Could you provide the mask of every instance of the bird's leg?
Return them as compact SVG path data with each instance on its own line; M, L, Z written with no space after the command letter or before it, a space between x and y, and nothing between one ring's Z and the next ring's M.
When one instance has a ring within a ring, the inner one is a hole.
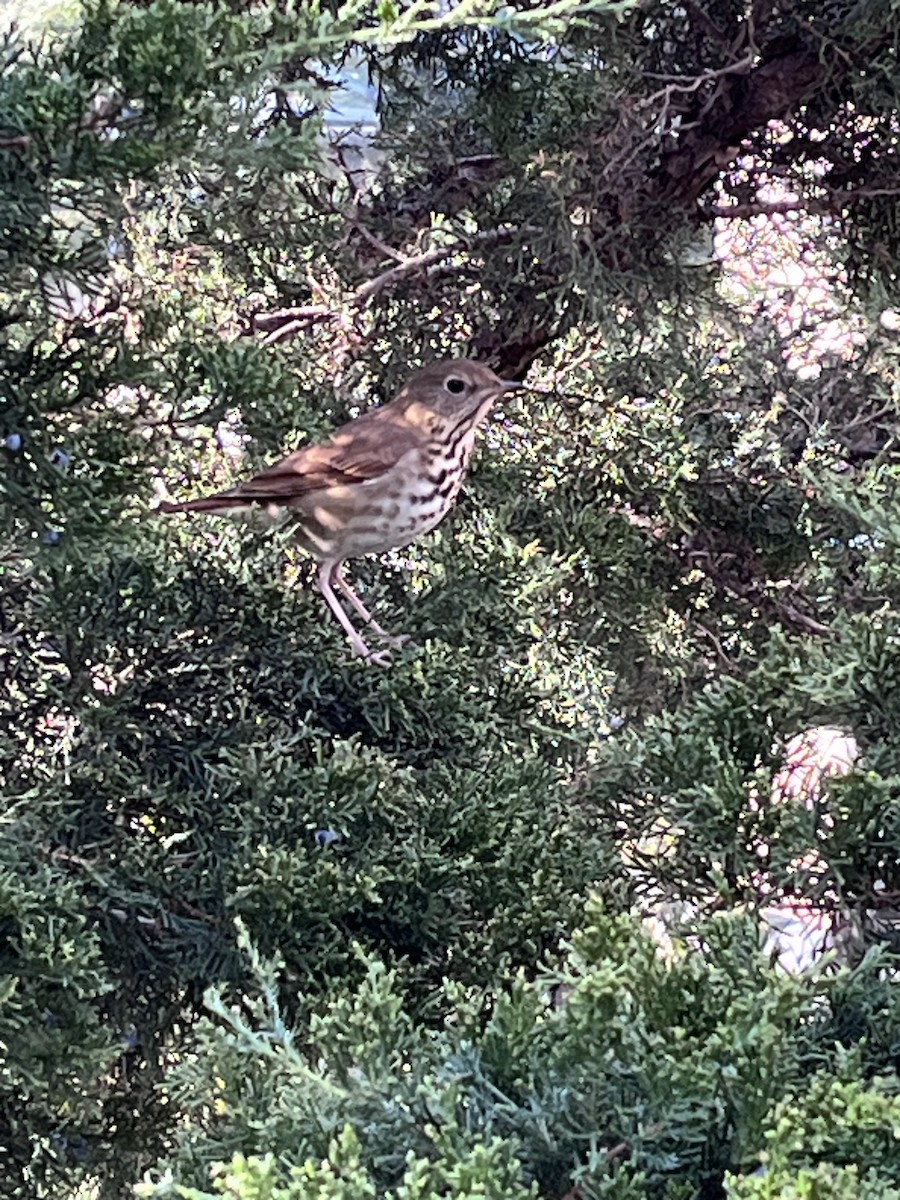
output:
M361 657L378 665L387 666L391 663L390 655L386 652L375 653L371 651L355 628L334 592L331 582L331 575L336 565L331 561L325 561L319 565L316 578L317 585L327 604L347 635L355 652Z
M337 563L331 570L330 581L332 585L337 585L343 592L356 612L371 629L378 638L394 648L401 648L408 639L406 635L396 636L389 634L377 621L372 615L343 576L341 563Z

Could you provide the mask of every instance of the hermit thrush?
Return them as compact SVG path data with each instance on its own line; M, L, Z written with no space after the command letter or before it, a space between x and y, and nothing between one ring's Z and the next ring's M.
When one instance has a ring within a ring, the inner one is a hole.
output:
M487 366L466 359L433 364L415 373L391 402L369 411L339 428L326 442L305 447L232 489L195 500L160 505L160 511L230 513L264 510L270 517L285 516L294 527L299 544L318 562L317 586L358 654L382 666L391 662L387 652L372 653L334 592L336 586L375 636L397 647L403 640L392 637L379 625L344 578L341 570L347 558L380 553L411 543L437 525L451 508L466 472L478 427L499 396L522 385L501 380Z

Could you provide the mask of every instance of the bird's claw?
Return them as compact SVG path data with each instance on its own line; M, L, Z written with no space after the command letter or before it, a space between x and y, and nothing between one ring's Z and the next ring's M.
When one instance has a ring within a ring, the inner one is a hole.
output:
M392 656L388 650L376 651L371 650L361 639L351 643L355 655L360 658L367 664L371 664L383 667L388 667L392 665L393 660Z
M401 635L397 636L389 634L381 630L377 635L383 643L391 647L398 650L403 648L410 640L409 635Z

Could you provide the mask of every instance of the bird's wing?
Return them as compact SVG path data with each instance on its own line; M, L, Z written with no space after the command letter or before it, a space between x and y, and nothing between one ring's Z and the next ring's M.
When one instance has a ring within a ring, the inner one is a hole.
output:
M385 408L367 413L340 429L326 442L301 448L239 486L234 491L249 499L286 500L319 490L336 486L359 484L378 477L390 470L406 452L419 444L415 432L395 419Z
M361 416L340 429L326 442L302 448L232 489L196 500L160 506L163 511L212 511L253 503L287 504L313 492L333 487L360 484L383 475L393 467L403 455L420 444L415 431L397 420L387 408L380 408Z

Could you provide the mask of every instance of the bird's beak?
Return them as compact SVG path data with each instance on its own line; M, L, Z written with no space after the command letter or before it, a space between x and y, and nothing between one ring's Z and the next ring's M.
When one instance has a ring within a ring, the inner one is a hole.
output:
M502 391L505 395L508 392L525 389L527 386L525 383L517 381L508 381L504 380L502 383Z

